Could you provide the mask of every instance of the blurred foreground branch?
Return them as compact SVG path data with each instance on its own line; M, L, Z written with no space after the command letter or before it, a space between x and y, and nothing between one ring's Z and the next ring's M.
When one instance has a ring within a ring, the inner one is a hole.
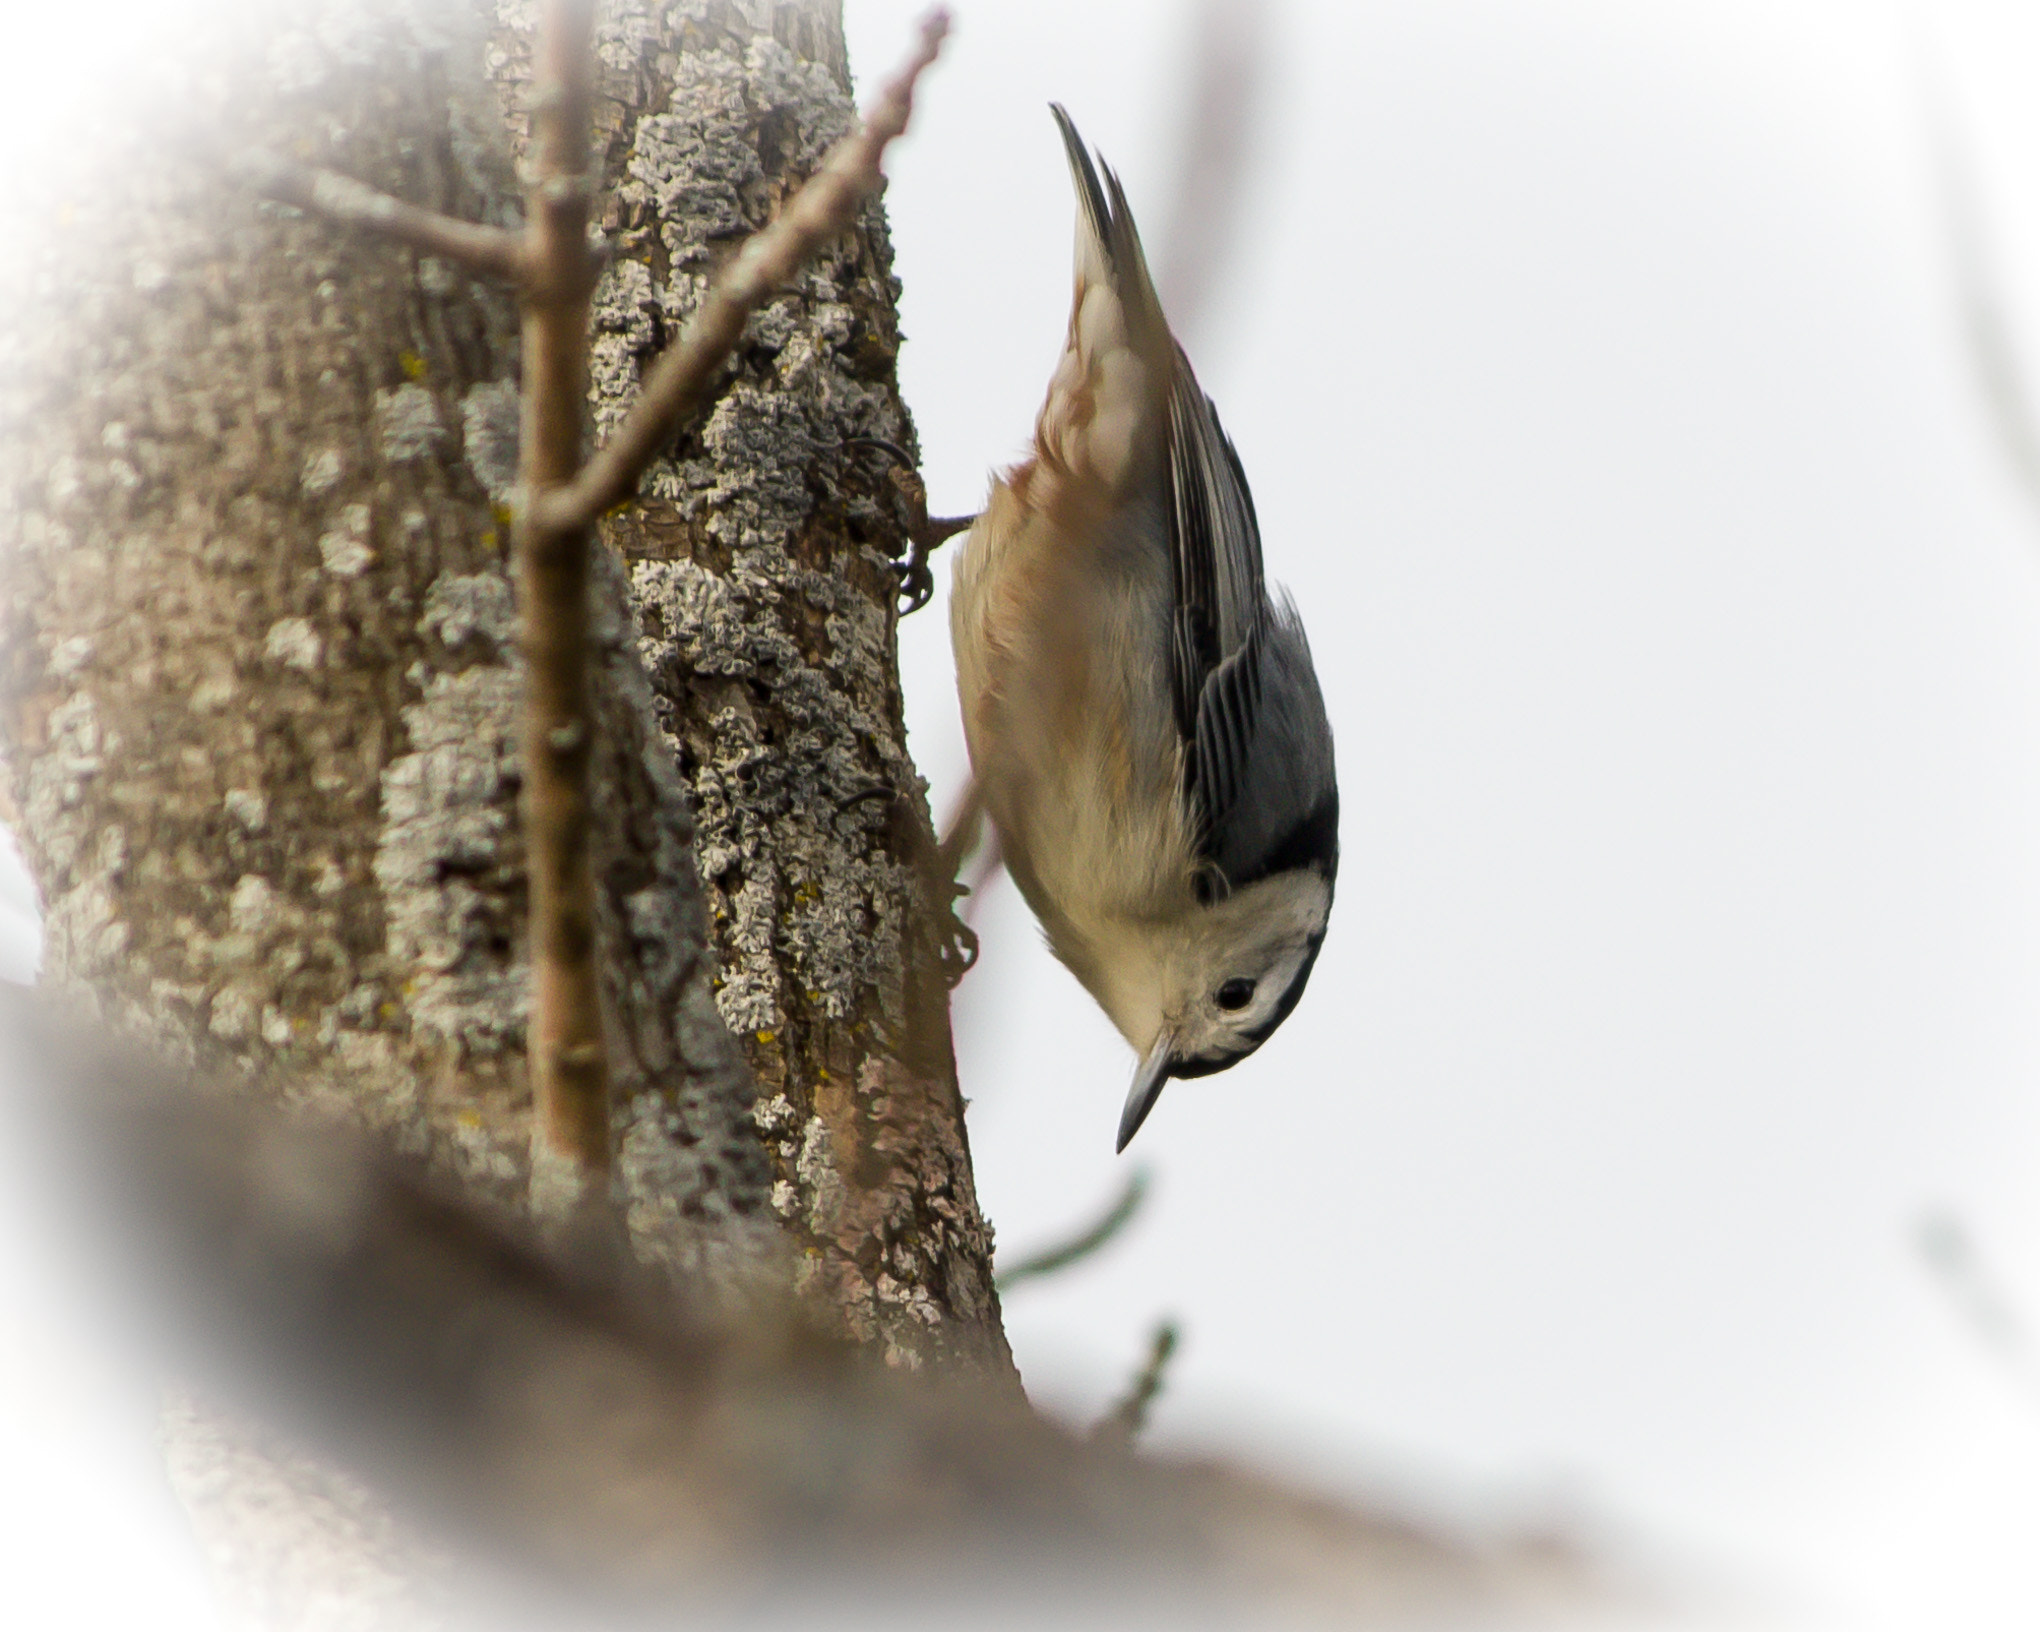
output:
M466 221L415 206L331 170L296 164L258 148L237 156L230 165L237 176L264 196L320 216L342 226L379 235L424 253L446 257L476 274L518 284L529 274L520 235L502 228Z
M23 997L8 992L0 1016L8 1056L33 1063L26 1119L75 1176L121 1280L174 1364L214 1396L342 1456L382 1493L482 1559L620 1608L644 1609L684 1586L688 1613L755 1602L760 1579L788 1598L854 1580L896 1598L933 1590L993 1599L1025 1569L1031 1608L1048 1578L1073 1599L1137 1589L1142 1604L1208 1612L1217 1597L1342 1626L1506 1610L1553 1618L1611 1600L1576 1556L1548 1547L1480 1547L1324 1501L1230 1469L1166 1464L1130 1455L1121 1432L1088 1442L1037 1417L1005 1390L965 1372L900 1372L802 1322L790 1299L760 1287L751 1321L734 1324L704 1297L662 1295L596 1237L565 1259L508 1218L492 1217L363 1134L289 1120L271 1108L169 1085L156 1068L61 1033ZM1117 1422L1131 1428L1155 1390L1168 1330Z
M639 397L625 421L567 485L533 496L536 525L564 532L591 525L606 510L633 497L644 473L688 417L705 402L718 368L739 340L750 315L782 288L814 250L849 226L859 206L883 182L878 163L890 142L906 130L918 77L935 60L950 27L948 12L937 6L921 22L913 55L881 88L860 129L836 144L827 159L766 229L752 236L716 278L677 341L647 371Z

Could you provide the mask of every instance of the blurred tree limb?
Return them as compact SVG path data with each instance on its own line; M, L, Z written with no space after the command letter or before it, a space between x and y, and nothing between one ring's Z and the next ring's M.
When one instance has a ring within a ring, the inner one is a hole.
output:
M80 1230L145 1319L149 1343L216 1399L275 1421L340 1455L435 1538L484 1572L572 1591L577 1625L597 1611L647 1613L681 1590L687 1615L757 1604L760 1571L777 1584L766 1600L831 1599L856 1580L897 1604L938 1589L946 1606L998 1604L1020 1579L1037 1614L1134 1591L1151 1613L1283 1612L1302 1625L1392 1624L1499 1611L1558 1617L1615 1599L1579 1560L1545 1544L1478 1547L1218 1467L1174 1465L1126 1453L1174 1337L1165 1325L1137 1388L1091 1440L1054 1427L986 1377L901 1373L816 1324L793 1303L764 1303L736 1322L709 1287L661 1282L597 1237L551 1248L511 1211L479 1209L442 1176L344 1124L287 1117L243 1091L196 1093L146 1061L66 1031L23 995L0 991L0 1053L18 1065L8 1115L77 1185Z

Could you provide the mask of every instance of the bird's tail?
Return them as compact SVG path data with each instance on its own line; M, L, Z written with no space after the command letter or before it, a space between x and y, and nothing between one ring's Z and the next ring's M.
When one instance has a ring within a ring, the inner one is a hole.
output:
M1166 439L1160 430L1175 370L1175 348L1154 290L1132 215L1116 174L1094 160L1062 106L1051 105L1067 153L1079 203L1073 300L1068 340L1036 428L1037 453L1052 488L1074 479L1073 497L1093 482L1092 494L1121 495L1147 476Z

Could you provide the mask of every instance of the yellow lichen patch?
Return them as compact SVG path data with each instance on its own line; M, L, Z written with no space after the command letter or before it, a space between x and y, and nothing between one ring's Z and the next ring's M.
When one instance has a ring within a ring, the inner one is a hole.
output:
M426 361L422 355L407 349L399 353L398 361L407 379L414 381L423 379L427 371Z

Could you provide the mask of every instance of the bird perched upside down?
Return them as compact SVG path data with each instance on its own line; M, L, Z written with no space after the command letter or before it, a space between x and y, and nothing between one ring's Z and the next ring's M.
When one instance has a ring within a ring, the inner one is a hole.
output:
M1331 733L1301 621L1291 600L1269 598L1254 507L1240 462L1161 312L1122 188L1108 167L1101 176L1066 113L1055 106L1078 196L1074 297L1067 341L1036 425L1032 456L997 479L958 561L950 611L960 697L978 797L995 825L1006 862L1051 945L1141 1056L1117 1134L1123 1151L1169 1078L1201 1076L1236 1065L1270 1036L1299 1001L1324 937L1337 868L1337 799Z

